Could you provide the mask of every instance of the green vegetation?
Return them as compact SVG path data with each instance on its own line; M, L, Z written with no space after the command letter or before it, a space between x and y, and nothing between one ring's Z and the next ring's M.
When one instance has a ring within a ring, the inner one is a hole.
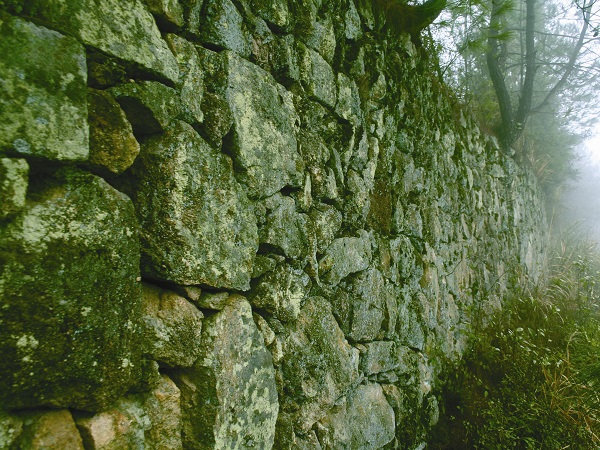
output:
M542 286L526 287L527 283L506 302L502 310L487 318L474 312L475 325L469 347L462 360L450 366L442 386L439 402L443 409L441 421L433 432L431 448L436 449L596 449L600 447L600 256L594 247L571 237L556 239L549 266L549 272Z

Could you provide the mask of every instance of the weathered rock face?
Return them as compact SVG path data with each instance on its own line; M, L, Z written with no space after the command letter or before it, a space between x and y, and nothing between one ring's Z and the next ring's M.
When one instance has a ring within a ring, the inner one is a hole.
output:
M230 160L224 155L214 152L192 128L183 122L175 122L167 132L144 143L141 153L131 171L130 185L125 189L132 197L141 224L142 262L142 274L151 278L187 285L198 284L244 290L248 289L253 260L258 246L257 228L251 206L245 194L233 176L233 170Z
M0 52L3 56L0 63L0 151L19 155L64 161L88 159L88 137L86 89L87 78L84 47L74 39L15 17L0 14Z
M118 395L123 393L139 376L139 346L140 304L138 224L130 200L98 177L71 169L64 169L38 184L30 186L28 202L23 210L0 227L0 324L0 346L3 357L0 396L5 406L22 408L43 405L97 410L106 406Z
M407 35L392 35L381 26L367 0L227 0L0 0L0 448L172 449L422 449L439 413L434 393L445 360L460 357L476 311L487 312L500 305L514 273L539 277L545 231L543 204L534 176L500 151L494 140L481 134L474 121L447 98L428 61Z
M208 449L219 448L272 448L278 409L277 392L271 356L264 344L263 338L253 321L251 306L242 296L232 296L223 310L205 320L201 345L201 355L193 367L174 374L174 379L181 391L183 416L183 441L186 448Z

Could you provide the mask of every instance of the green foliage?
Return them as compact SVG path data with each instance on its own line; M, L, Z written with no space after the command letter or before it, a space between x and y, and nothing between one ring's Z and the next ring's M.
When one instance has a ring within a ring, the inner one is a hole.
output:
M485 322L483 317L474 317L474 321L486 323L471 336L469 349L462 360L449 369L440 396L440 404L446 410L434 434L431 449L505 449L512 448L535 449L594 449L600 447L600 315L598 304L600 297L600 258L594 247L571 241L558 240L545 286L523 289L507 300L502 309Z

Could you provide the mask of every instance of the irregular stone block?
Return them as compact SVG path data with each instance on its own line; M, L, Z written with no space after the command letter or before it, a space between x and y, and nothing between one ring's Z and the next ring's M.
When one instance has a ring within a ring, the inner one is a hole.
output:
M200 342L203 314L189 302L173 292L164 290L148 284L143 284L143 341L142 345L144 353L150 358L168 367L190 367L196 360L200 351Z
M265 347L263 339L253 320L251 306L242 296L234 295L222 311L205 319L202 342L202 354L194 366L177 372L174 376L174 380L181 390L183 415L183 440L185 448L207 449L244 448L254 447L270 449L273 445L275 428L278 411L277 393L271 355Z
M300 312L302 305L310 287L310 277L303 271L292 267L286 264L276 266L278 267L274 270L261 277L256 286L252 291L250 301L253 306L265 310L279 320L286 322L295 320Z
M226 97L234 117L234 129L232 147L235 162L240 168L240 178L247 186L250 197L265 197L273 194L286 186L300 187L304 179L304 164L297 150L296 132L299 125L299 119L292 102L290 93L276 83L270 74L230 52L226 52L228 81Z
M281 363L283 376L286 381L284 389L286 396L282 398L283 407L289 403L295 404L293 408L299 408L295 414L295 421L301 430L306 431L343 395L358 381L358 351L349 345L331 312L331 305L322 298L315 297L307 299L298 317L295 329L287 333L284 345L284 357Z
M144 2L147 6L149 10L155 17L159 25L166 29L176 29L181 28L184 24L183 8L182 7L178 0L144 0Z
M372 257L370 237L366 231L362 230L360 237L345 237L334 240L319 263L319 272L322 280L334 286L338 284L342 279L351 274L366 269L369 265L370 261Z
M363 119L358 88L355 82L342 73L337 73L337 80L338 96L335 108L335 113L355 126L359 125Z
M361 355L360 368L364 371L366 375L371 375L392 370L399 366L400 362L399 361L395 343L392 341L376 341L374 342L364 344L366 350L364 355Z
M340 289L332 300L336 313L340 320L342 328L350 339L360 342L371 341L382 338L384 334L383 326L386 310L386 298L389 294L382 275L377 269L368 269L356 275L345 289Z
M88 159L87 90L87 76L84 47L74 39L22 20L1 13L0 18L0 121L0 151L30 157L64 161L81 161Z
M309 216L305 214L296 212L296 206L295 201L291 198L277 194L265 200L265 204L268 211L266 219L267 223L262 228L259 233L259 242L271 245L281 250L286 257L293 259L298 259L306 256L314 245L314 238L310 232L311 225Z
M90 149L89 162L94 168L98 168L101 172L115 175L123 172L132 165L140 150L139 144L133 134L132 127L118 103L107 92L93 89L88 90L88 108L90 132Z
M0 203L3 207L0 211L0 220L4 219L20 211L25 205L28 182L29 167L25 159L0 158Z
M65 169L30 185L30 195L25 208L8 223L0 227L0 305L0 403L9 409L40 406L70 407L87 410L101 409L134 384L139 376L139 329L141 297L139 278L139 258L138 227L131 201L98 177L72 169Z
M298 48L301 83L309 95L329 108L334 109L337 100L336 81L332 68L318 52L299 43Z
M201 11L203 4L203 0L180 0L182 6L184 11L184 23L185 21L184 30L188 33L197 36L199 32L200 26L201 15Z
M222 140L229 132L233 124L233 115L226 100L219 95L207 91L202 98L202 109L204 113L204 119L200 131L203 137L215 148L221 148Z
M68 410L64 409L61 410L21 414L24 426L17 443L17 448L36 450L59 450L63 449L84 450L83 443L72 416Z
M143 81L136 83L128 83L109 89L123 109L132 126L135 133L141 135L157 133L164 131L169 125L182 111L176 91L160 83L152 81Z
M243 56L249 56L251 52L251 36L247 29L242 16L238 11L232 0L205 0L200 19L200 23L198 31L198 36L203 44L209 44L225 49L231 50Z
M148 448L160 450L182 449L181 428L180 390L166 375L162 375L158 386L147 394L132 395L119 399L111 408L93 416L79 413L76 419L77 425L81 432L85 448L91 450L115 450L139 448Z
M135 205L142 228L141 236L142 250L142 270L148 277L185 285L206 284L210 286L248 290L254 257L258 247L256 222L251 206L241 187L234 178L230 160L226 156L214 152L187 123L176 121L164 134L150 139L142 147L142 151L131 171L133 184L124 186L129 193Z
M65 2L64 0L31 0L24 3L22 14L36 19L59 31L76 38L84 44L95 48L109 55L139 66L173 83L177 82L178 76L177 62L162 38L153 17L140 0L106 0L102 1L92 0L77 0Z
M291 14L289 8L288 3L275 0L250 0L250 4L253 10L258 15L267 22L282 30L288 30L291 22Z
M182 120L192 124L201 123L204 119L204 114L202 110L202 102L205 88L204 83L204 72L201 65L198 53L192 43L174 34L170 34L166 36L167 44L176 57L180 72L180 84L179 93L181 102L183 107Z
M0 412L0 448L4 450L14 448L13 445L21 433L23 428L23 420L16 414L8 414L4 412Z
M341 227L342 223L342 216L340 212L336 210L333 206L322 203L317 205L310 213L317 241L317 252L322 253L330 246Z
M340 406L333 408L321 422L322 427L318 429L319 440L325 448L333 448L343 450L373 450L382 448L393 440L395 436L395 420L394 411L387 401L381 386L377 384L368 384L359 386L347 396L347 401Z

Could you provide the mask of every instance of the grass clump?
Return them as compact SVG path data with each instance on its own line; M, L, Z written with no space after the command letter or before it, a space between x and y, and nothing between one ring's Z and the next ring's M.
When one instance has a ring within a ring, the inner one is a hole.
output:
M503 308L485 321L485 325L473 331L468 349L461 360L448 369L440 391L439 402L444 410L429 447L433 449L600 449L600 258L594 245L563 236L555 246L544 285L531 288L523 287L504 302Z

